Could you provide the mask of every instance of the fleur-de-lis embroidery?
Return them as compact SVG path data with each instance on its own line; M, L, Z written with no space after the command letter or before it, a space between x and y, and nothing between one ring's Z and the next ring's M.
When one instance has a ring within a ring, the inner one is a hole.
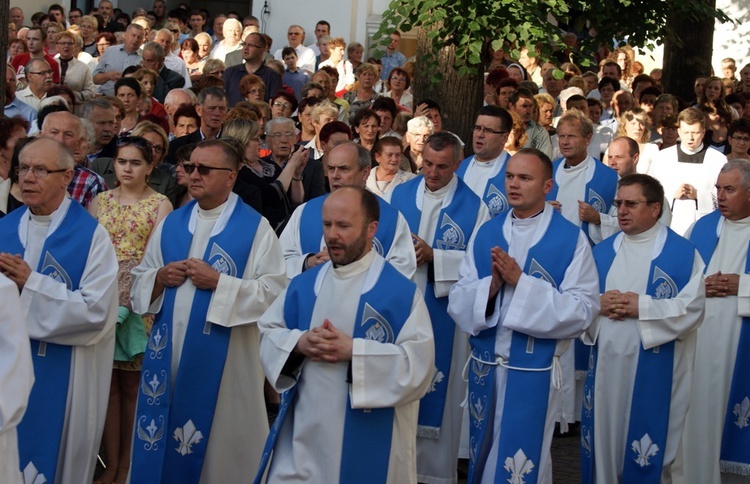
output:
M735 404L733 409L733 413L737 418L735 424L741 429L748 427L750 418L750 399L746 396L741 403Z
M151 351L150 356L153 359L161 359L163 355L162 352L166 347L168 343L168 328L166 324L162 324L154 333L152 330L152 336L149 341L148 347Z
M191 419L181 428L177 428L174 433L174 438L179 442L179 446L176 449L182 456L192 453L192 445L197 444L202 440L203 436L201 432L197 430Z
M471 368L474 375L474 382L483 386L485 378L490 374L491 368L489 364L484 363L479 360L489 361L489 355L486 351L481 359L476 357L472 356L472 363Z
M24 469L23 472L23 480L24 484L43 484L47 482L46 477L38 471L34 464L30 461Z
M441 383L444 379L445 378L444 373L438 370L435 374L432 381L431 386L427 393L430 393L435 391L436 390L436 386Z
M532 472L535 466L533 462L527 458L522 449L519 449L513 457L507 457L504 462L504 468L507 472L511 473L511 477L506 481L510 484L525 484L524 476Z
M650 465L649 459L657 454L660 450L657 444L653 442L647 432L640 440L634 440L631 445L631 449L636 453L636 457L635 461L642 467Z
M591 434L590 429L582 427L581 430L581 445L584 450L587 457L590 456L591 448Z
M478 442L476 438L475 437L471 437L470 439L470 443L469 452L470 461L475 463L476 461L476 457L478 453Z
M165 371L161 369L160 374L163 379L159 380L155 372L149 381L149 376L150 372L144 369L141 384L141 391L148 397L146 400L149 405L160 405L160 397L166 393L167 380Z
M593 408L593 397L592 393L591 388L587 387L584 390L583 407L585 411L587 416L588 416Z
M152 418L148 426L144 428L142 424L146 422L146 416L143 415L138 419L137 432L139 439L145 441L144 448L146 451L157 450L158 446L157 442L162 439L164 432L164 417L159 415L159 426L157 426L155 419Z
M473 423L475 427L480 428L486 416L486 402L487 398L486 396L480 397L475 398L475 394L472 392L470 395L470 413L473 419Z

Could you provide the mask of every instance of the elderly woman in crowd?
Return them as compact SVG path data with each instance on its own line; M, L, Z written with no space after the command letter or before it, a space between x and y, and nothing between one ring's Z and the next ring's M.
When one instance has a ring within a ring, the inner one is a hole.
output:
M407 131L404 138L408 145L404 151L404 155L408 160L412 173L420 173L422 166L422 152L426 140L430 135L434 133L434 124L425 116L417 116L408 121L407 126Z
M203 67L203 79L207 76L213 76L217 77L221 79L226 68L225 64L222 60L209 58L205 60Z
M271 109L271 118L273 119L281 117L286 118L291 118L292 114L297 110L298 104L295 96L283 90L280 90L271 98L269 102Z
M0 212L6 214L18 207L22 205L20 198L16 198L10 193L15 175L11 166L13 157L14 149L18 141L26 137L27 130L29 129L29 122L21 117L15 117L11 118L0 118Z
M115 91L115 96L125 105L125 116L122 121L119 135L127 135L136 125L140 117L140 110L142 90L140 83L135 78L129 77L124 77L117 80L114 87Z
M401 139L390 136L378 140L373 149L373 156L378 166L372 168L368 177L366 184L367 189L388 201L389 201L394 188L398 185L416 177L414 173L402 169L403 159L401 151Z
M194 106L190 105L185 105L177 109L173 115L174 123L174 137L181 137L192 133L199 129L201 121L199 116Z
M249 101L263 101L265 96L266 90L265 84L261 78L253 74L247 74L241 78L239 85L239 91L243 98Z
M357 135L354 141L369 151L372 151L379 137L380 119L377 113L369 109L362 109L357 113L352 121L352 127Z
M336 106L331 102L326 100L318 103L311 107L309 115L310 122L314 130L314 137L304 146L312 149L313 159L320 159L324 153L321 143L320 136L320 132L325 125L337 119L338 112Z
M322 99L317 97L309 97L301 100L301 101L298 107L298 115L300 130L298 142L301 143L309 143L314 140L316 133L312 120L311 114L314 107L322 102Z
M375 91L374 86L378 78L378 71L374 64L364 63L357 68L357 74L359 82L359 86L357 90L351 91L344 95L344 99L349 103L349 118L351 123L359 110L371 107L374 102L380 95Z
M199 58L199 44L195 39L187 38L180 43L181 55L185 62L189 75L192 81L198 80L202 75L203 67L206 61Z
M393 99L398 105L411 111L413 107L413 97L412 93L408 91L411 81L410 75L402 68L396 67L389 74L387 82L390 90L385 93L385 96Z
M97 35L95 40L96 50L95 57L101 57L108 48L117 44L117 41L115 35L109 32L102 32Z

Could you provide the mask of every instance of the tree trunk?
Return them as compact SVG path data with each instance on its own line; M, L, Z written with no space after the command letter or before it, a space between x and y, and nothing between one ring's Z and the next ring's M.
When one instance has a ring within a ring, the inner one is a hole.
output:
M417 36L416 72L414 82L414 92L415 106L424 99L430 99L438 103L442 109L443 119L443 129L450 131L457 135L466 143L465 156L472 154L471 146L473 128L478 110L482 105L483 97L483 74L482 70L473 76L459 76L454 68L454 47L445 47L439 50L437 71L443 76L441 81L437 83L432 83L433 76L436 72L434 66L428 65L426 53L432 51L432 41L428 38L426 29L420 29Z
M711 74L711 63L715 22L714 18L701 19L697 20L688 18L683 14L673 12L668 19L668 24L684 43L681 47L670 41L665 42L663 62L664 69L663 76L663 84L666 92L672 93L686 102L692 101L695 97L693 86L695 78L701 75L707 76ZM704 0L710 7L715 7L715 0Z

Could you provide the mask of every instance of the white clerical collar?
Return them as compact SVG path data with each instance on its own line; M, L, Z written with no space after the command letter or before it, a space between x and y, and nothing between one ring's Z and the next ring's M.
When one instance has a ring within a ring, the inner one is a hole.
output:
M749 216L742 219L734 220L730 220L723 217L721 218L731 225L741 226L746 225L750 225L750 216Z
M217 219L209 236L212 237L223 231L231 215L234 211L236 205L239 198L235 193L231 192L226 202L213 209L208 210L204 210L200 208L197 201L193 207L188 226L188 229L191 234L195 233L198 217L205 220ZM214 212L218 212L220 215L214 217Z
M652 241L658 234L660 229L660 225L657 221L654 226L641 233L632 235L625 234L623 239L629 243L644 243Z
M66 191L66 196L56 210L51 214L46 216L40 215L35 215L26 207L27 216L22 216L20 221L18 230L19 238L22 246L26 247L27 243L28 225L32 220L38 226L49 225L47 236L49 236L55 232L62 222L66 215L71 205L71 201Z
M589 161L590 156L588 156L583 160L579 164L574 166L567 164L567 160L563 166L563 170L567 173L573 173L585 170L589 165L588 161Z
M361 258L355 261L345 265L336 267L332 267L333 272L337 278L346 279L358 275L367 271L375 257L376 252L371 247L370 251Z

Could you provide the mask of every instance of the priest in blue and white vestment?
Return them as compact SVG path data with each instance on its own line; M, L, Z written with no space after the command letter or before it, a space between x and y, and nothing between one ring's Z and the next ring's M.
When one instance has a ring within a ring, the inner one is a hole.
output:
M592 345L584 391L581 431L582 478L584 483L638 482L647 483L672 482L672 467L680 444L690 397L697 328L703 320L704 304L703 263L694 245L659 222L664 194L660 183L649 175L633 174L621 179L615 203L618 207L618 218L622 232L598 244L594 249L601 290L600 313L583 337L585 344Z
M16 283L20 291L21 309L31 341L35 380L26 414L18 427L20 466L27 482L47 481L65 484L92 482L108 403L117 316L117 260L107 231L79 204L68 197L66 189L73 175L73 154L54 140L40 138L23 147L20 156L19 180L26 208L16 210L0 220L0 270Z
M429 388L434 374L434 346L429 314L418 288L372 249L372 240L377 229L379 204L375 195L359 187L344 187L331 194L323 204L324 233L331 260L294 278L287 289L261 318L261 359L267 378L277 391L283 392L279 413L264 453L264 464L255 481L260 481L269 457L268 482L365 483L416 483L416 440L419 400Z
M563 157L554 162L554 186L547 198L562 214L570 222L580 227L590 240L595 234L594 225L586 221L585 213L589 210L594 210L602 214L608 214L615 196L618 177L616 172L588 154L587 149L592 139L593 124L580 110L572 109L560 118L557 130L558 144ZM561 432L567 432L568 425L580 419L580 401L588 351L578 340L561 359L563 371L563 387L558 416Z
M454 135L442 131L426 139L423 151L422 176L401 185L393 191L391 202L406 218L413 233L418 266L414 279L425 298L432 322L435 337L436 371L428 394L421 400L417 444L417 462L418 480L422 483L446 483L455 482L463 413L462 403L466 394L466 384L463 379L462 370L468 357L468 336L458 328L447 312L449 288L458 280L459 270L467 245L475 230L490 218L485 204L454 172L459 167L461 146Z
M472 143L473 155L463 160L457 172L458 176L480 197L488 208L491 218L507 212L510 208L505 192L505 168L510 155L504 148L514 121L510 114L503 108L493 105L481 107L478 112L473 132Z
M221 140L206 140L197 146L185 168L190 177L190 192L195 201L173 212L155 229L141 264L133 269L132 304L136 312L157 314L144 358L136 415L130 480L134 483L165 482L193 483L244 482L258 467L268 429L263 392L264 378L259 359L259 333L256 322L286 285L284 266L278 241L268 222L231 192L241 160L232 147Z
M469 483L507 482L546 483L552 480L550 448L561 384L559 358L570 345L570 340L581 335L599 311L598 280L588 240L578 227L565 220L544 198L552 188L552 166L548 157L538 150L524 147L509 160L506 172L506 189L511 211L482 225L469 246L460 270L460 278L450 291L448 311L458 326L470 335L471 355L468 371L469 384L468 399L471 422Z
M322 206L328 195L322 195L300 206L295 210L280 237L280 241L286 265L288 279L329 260L328 254L323 236L321 219ZM373 241L374 249L404 275L410 279L416 270L416 259L409 227L402 215L384 200L378 197L380 205L380 218L377 233ZM328 153L327 165L327 173L332 193L346 184L365 188L371 167L371 157L369 152L356 143L348 142L337 146Z
M17 426L20 422L26 409L34 380L34 372L28 335L20 304L17 286L4 275L0 275L0 328L0 390L0 450L0 481L7 483L22 482L18 450Z
M706 313L704 322L698 330L693 386L683 439L684 483L699 484L710 482L743 483L750 482L750 385L750 262L750 162L743 160L732 160L722 167L716 185L719 210L702 217L689 231L689 240L694 241L706 264Z

